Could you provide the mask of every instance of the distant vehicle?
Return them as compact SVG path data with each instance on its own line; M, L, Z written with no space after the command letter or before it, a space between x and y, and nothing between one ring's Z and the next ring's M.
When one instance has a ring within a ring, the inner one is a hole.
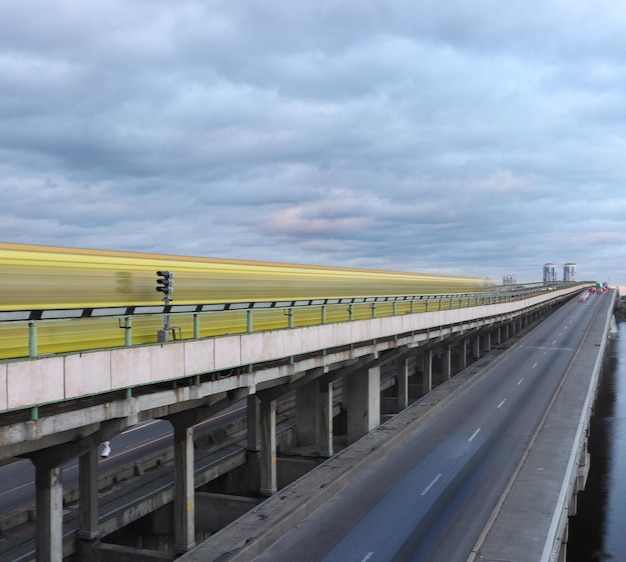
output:
M589 291L585 291L579 295L578 300L579 302L583 302L587 301L590 295L590 293Z

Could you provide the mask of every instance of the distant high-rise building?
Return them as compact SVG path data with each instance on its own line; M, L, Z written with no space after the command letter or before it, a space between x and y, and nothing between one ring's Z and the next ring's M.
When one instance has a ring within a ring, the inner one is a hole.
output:
M572 262L564 263L563 274L563 281L567 282L570 281L575 281L576 275L576 264Z
M556 265L553 263L545 263L543 269L543 283L552 283L556 281Z
M503 285L514 285L517 283L515 275L507 275L503 276L503 282L502 280Z

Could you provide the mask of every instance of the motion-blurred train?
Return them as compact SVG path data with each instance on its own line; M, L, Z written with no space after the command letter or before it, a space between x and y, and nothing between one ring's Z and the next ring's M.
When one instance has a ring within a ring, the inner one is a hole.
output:
M493 284L487 279L471 277L259 262L152 254L77 249L47 246L0 243L0 311L159 305L163 295L156 291L157 270L169 270L175 273L173 301L177 305L190 304L302 300L307 299L448 294L481 292Z

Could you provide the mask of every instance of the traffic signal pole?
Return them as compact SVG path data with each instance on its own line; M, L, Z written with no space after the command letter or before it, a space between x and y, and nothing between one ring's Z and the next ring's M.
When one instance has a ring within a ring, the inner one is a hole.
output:
M174 273L170 271L156 271L157 281L156 291L163 293L163 300L166 307L170 304L172 300L171 296L173 292L173 283ZM157 337L159 342L170 342L170 319L169 314L163 314L163 329L158 331Z

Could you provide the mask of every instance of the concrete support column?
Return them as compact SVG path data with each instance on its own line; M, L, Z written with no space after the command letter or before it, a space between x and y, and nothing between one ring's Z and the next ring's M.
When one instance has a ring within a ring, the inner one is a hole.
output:
M260 434L260 400L256 395L252 394L247 397L247 450L251 452L259 452L261 439Z
M261 449L260 453L260 469L261 483L260 494L266 496L270 496L277 491L276 450L276 405L275 400L262 400L260 410Z
M36 486L36 562L63 562L63 540L62 536L63 512L63 492L61 466L52 468L35 464L36 470L35 480Z
M479 359L480 357L480 335L477 334L474 339L473 344L473 358L475 359Z
M306 384L297 388L295 392L295 425L296 441L299 446L314 446L317 442L317 437L319 409L318 385L316 379Z
M422 374L422 390L424 394L430 392L432 389L432 349L427 349L422 352L421 356Z
M459 343L459 370L464 370L467 366L467 339L463 338Z
M444 346L443 355L443 374L446 379L450 379L452 370L451 365L452 347L451 343Z
M299 446L309 446L318 447L318 451L321 456L330 457L333 453L333 446L332 435L333 429L332 406L332 383L318 379L296 389L296 440Z
M398 370L397 376L398 386L398 411L401 411L408 407L408 379L410 374L409 369L409 358L405 358L402 362Z
M319 386L319 399L318 422L318 435L319 455L325 457L330 457L334 454L333 439L333 387L332 382L326 382L320 381Z
M489 352L491 351L491 340L492 336L491 331L488 331L485 336L485 343L486 351Z
M186 552L195 546L195 501L194 468L193 426L173 421L174 429L175 485L174 508L174 551L181 553Z
M380 424L380 367L373 367L366 370L353 373L349 378L347 390L344 385L343 393L348 392L347 427L347 437L348 443L353 443L365 435Z
M97 447L93 447L79 457L79 524L78 537L87 540L94 540L100 536L98 525L98 451Z

